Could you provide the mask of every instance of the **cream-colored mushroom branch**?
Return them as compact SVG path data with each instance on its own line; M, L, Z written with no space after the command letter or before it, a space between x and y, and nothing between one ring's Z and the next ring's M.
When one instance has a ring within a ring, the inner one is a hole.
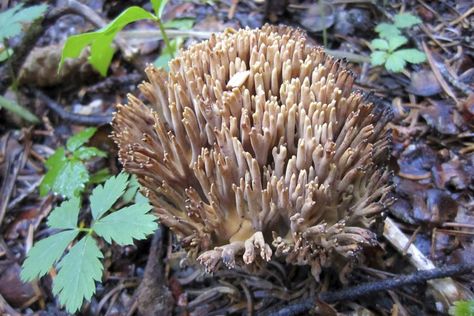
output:
M130 95L128 105L119 105L113 121L113 139L118 143L120 160L127 171L136 175L154 206L161 222L180 236L183 246L210 272L225 264L229 268L269 261L274 256L283 257L289 264L310 265L314 276L318 279L321 267L337 264L342 272L359 260L363 249L376 244L376 238L369 228L388 202L389 174L384 168L389 141L385 129L386 113L365 100L361 93L352 92L353 77L341 62L325 54L321 48L309 47L300 31L285 27L265 26L261 29L228 30L181 52L170 64L170 73L149 66L146 71L149 81L139 86L147 102Z

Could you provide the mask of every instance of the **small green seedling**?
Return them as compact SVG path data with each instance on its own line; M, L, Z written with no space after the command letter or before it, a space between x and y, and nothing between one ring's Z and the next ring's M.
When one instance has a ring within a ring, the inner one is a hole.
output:
M97 243L99 237L105 240L109 245L113 242L123 246L133 244L133 239L139 240L154 232L157 228L156 217L148 212L152 209L147 199L142 196L135 199L135 204L113 211L113 206L124 193L129 185L129 175L125 173L109 178L104 184L96 187L89 198L92 220L89 228L85 227L82 222L78 224L81 201L80 197L75 196L63 202L50 213L47 220L47 226L60 231L35 243L28 253L27 257L22 266L21 278L25 283L46 275L54 267L59 271L53 281L53 293L58 296L60 304L64 305L68 312L73 313L80 309L84 300L89 300L96 291L95 281L101 281L103 268L101 261L103 255ZM62 256L67 249L67 254Z
M19 4L5 11L0 13L0 43L4 45L0 52L0 62L1 62L7 59L11 56L12 50L8 47L6 39L19 35L22 31L24 25L32 22L43 15L46 10L48 6L44 4L40 5L36 5L25 8L24 9L23 4Z
M88 147L83 145L96 133L96 128L88 128L69 138L65 147L60 147L46 160L45 164L48 170L40 186L40 195L43 196L51 191L62 196L70 198L77 196L84 190L86 184L90 180L90 176L85 164L86 161L94 157L106 157L106 153L94 147Z
M192 27L193 19L177 19L163 23L162 18L164 8L169 0L151 0L152 5L155 15L137 6L129 7L116 18L103 28L97 31L72 36L67 39L63 49L59 68L61 68L66 58L77 58L85 47L90 46L90 54L88 59L91 64L102 76L106 76L106 74L116 49L112 48L112 43L118 32L122 30L128 24L141 20L150 20L155 22L159 27L166 45L166 54L172 57L177 49L177 43L172 44L169 39L166 33L166 29L179 29L185 27Z
M450 307L449 312L450 315L455 316L474 316L474 300L471 300L467 301L458 301L454 302L454 306Z
M400 72L404 70L407 62L415 64L421 63L425 61L426 57L424 53L416 49L398 49L408 42L408 39L402 35L401 30L415 25L422 22L419 18L408 13L403 13L395 16L395 20L394 24L384 23L378 24L375 30L379 35L381 37L373 40L370 45L373 51L371 55L371 64L374 66L384 65L387 70L393 72Z

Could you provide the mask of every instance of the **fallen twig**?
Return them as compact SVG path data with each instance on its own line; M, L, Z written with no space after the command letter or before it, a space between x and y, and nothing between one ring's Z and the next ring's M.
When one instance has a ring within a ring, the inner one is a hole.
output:
M44 102L46 106L52 110L62 119L69 122L81 125L93 126L97 126L109 124L112 119L112 114L100 115L85 115L68 112L64 108L41 91L36 89L34 92L37 98Z
M419 284L434 279L439 279L467 273L472 272L474 268L474 263L464 264L454 265L428 270L418 271L412 274L399 276L392 278L378 281L370 282L338 291L332 292L324 292L315 297L296 300L283 307L280 306L269 309L259 315L263 316L278 315L284 316L296 315L304 312L314 307L318 299L327 303L332 303L345 300L351 300L374 293L399 288L405 286Z

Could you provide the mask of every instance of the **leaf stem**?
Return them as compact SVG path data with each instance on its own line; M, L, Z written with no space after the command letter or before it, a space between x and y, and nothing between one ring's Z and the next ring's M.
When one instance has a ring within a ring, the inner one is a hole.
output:
M166 48L171 57L174 58L174 54L167 34L164 26L160 18L158 18L157 21L161 34L165 43Z

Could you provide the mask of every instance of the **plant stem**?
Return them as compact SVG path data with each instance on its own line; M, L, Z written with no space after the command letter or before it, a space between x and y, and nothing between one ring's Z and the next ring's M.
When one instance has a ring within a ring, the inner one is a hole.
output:
M88 228L78 227L79 232L84 232L88 234L92 234L93 232L94 231L90 228Z
M164 26L161 20L162 19L157 19L157 22L159 26L163 39L165 43L166 49L167 47L168 52L172 58L174 58L174 54L167 34Z

